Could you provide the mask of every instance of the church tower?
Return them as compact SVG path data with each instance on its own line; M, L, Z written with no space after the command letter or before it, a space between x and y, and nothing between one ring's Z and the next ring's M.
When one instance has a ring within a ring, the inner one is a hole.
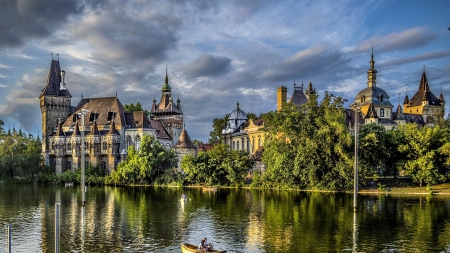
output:
M153 99L153 102L151 112L151 119L156 120L161 122L166 130L172 138L172 142L171 146L175 146L178 140L183 129L183 113L181 107L180 101L179 97L175 103L171 94L171 88L169 85L169 80L166 67L166 73L165 80L164 84L162 88L162 96L159 104L156 104L156 99Z
M52 60L45 88L42 91L39 97L40 101L40 106L42 117L42 150L46 165L50 164L54 165L54 161L49 161L48 157L50 144L49 139L50 135L55 132L59 122L63 121L67 118L70 111L72 97L69 91L67 90L65 82L65 71L61 70L59 60Z

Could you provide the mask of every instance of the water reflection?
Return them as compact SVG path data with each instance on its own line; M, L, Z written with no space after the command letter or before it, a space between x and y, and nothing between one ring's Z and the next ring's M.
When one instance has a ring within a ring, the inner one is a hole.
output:
M406 196L395 197L382 195L359 196L358 213L353 212L352 195L281 191L269 191L234 189L219 189L214 193L204 192L200 189L91 187L85 207L81 207L80 199L81 193L79 188L38 187L30 186L0 186L0 227L12 223L13 252L54 252L54 207L56 202L61 202L61 252L180 252L179 242L198 243L201 238L207 237L217 249L227 249L231 252L384 252L390 251L405 252L444 252L450 249L450 196ZM0 253L6 245L4 233L0 233ZM183 192L189 197L188 202L181 202L180 197Z

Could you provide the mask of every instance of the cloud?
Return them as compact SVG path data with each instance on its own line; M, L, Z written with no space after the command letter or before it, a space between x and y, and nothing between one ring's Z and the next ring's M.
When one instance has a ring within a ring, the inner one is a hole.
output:
M380 67L387 67L391 66L402 65L414 62L422 62L427 60L443 58L448 57L450 56L450 51L446 50L446 51L442 50L442 51L427 52L419 55L389 61L379 64Z
M194 78L206 76L218 76L227 73L230 69L231 59L227 57L219 56L214 56L205 54L199 56L196 60L192 62L187 64L184 69L184 72L188 78Z
M340 73L339 69L346 69L346 71L353 69L349 65L350 60L345 57L342 52L338 51L337 48L320 44L301 51L291 56L267 70L262 73L261 78L267 79L271 81L282 81L293 80L296 78L300 77L308 79L314 78L315 79L320 75L325 75L329 74L334 75ZM332 73L326 70L332 70Z
M397 33L392 33L382 36L378 35L371 38L365 40L356 47L354 51L359 53L369 51L373 45L378 51L385 52L389 52L401 50L407 50L420 47L428 44L434 40L438 35L438 34L421 27L418 27L410 29Z
M71 16L83 13L84 7L82 2L75 0L67 0L63 1L53 0L36 0L32 1L24 0L9 0L0 2L0 35L0 48L10 47L13 48L22 46L31 39L36 38L43 38L53 33L53 31L65 24Z

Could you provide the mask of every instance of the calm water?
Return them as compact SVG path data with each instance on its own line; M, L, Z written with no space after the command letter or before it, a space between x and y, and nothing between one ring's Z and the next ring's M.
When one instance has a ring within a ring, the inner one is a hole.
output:
M200 189L158 188L141 188L89 187L87 194L87 203L84 211L81 206L81 193L79 188L24 186L10 186L0 185L0 252L6 252L5 224L12 224L12 252L54 252L54 231L55 203L61 203L61 237L60 252L180 252L180 242L198 243L205 236L218 249L226 249L230 252L450 252L450 196L359 196L359 206L357 214L353 213L352 194L333 194L281 191L267 191L240 189L219 189L216 193L204 192ZM183 192L190 198L186 203L178 201Z

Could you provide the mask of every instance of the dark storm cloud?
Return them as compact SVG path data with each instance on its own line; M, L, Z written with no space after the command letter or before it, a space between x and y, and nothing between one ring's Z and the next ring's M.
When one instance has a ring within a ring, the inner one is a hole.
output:
M0 2L0 48L9 47L19 47L28 41L33 38L42 38L52 34L54 30L65 24L71 15L77 15L83 13L85 6L81 1L75 0L66 0L62 1L56 0L4 0Z
M383 52L388 52L400 50L408 50L413 48L417 48L428 44L434 40L439 34L435 33L424 28L419 27L411 29L398 33L393 33L383 36L376 36L366 40L359 44L354 51L359 53L360 52L366 52L370 50L372 46L378 51Z
M185 75L189 78L195 78L205 76L218 76L227 73L230 69L231 59L227 57L217 56L217 57L210 55L205 54L199 56L195 61L187 64L184 71Z

